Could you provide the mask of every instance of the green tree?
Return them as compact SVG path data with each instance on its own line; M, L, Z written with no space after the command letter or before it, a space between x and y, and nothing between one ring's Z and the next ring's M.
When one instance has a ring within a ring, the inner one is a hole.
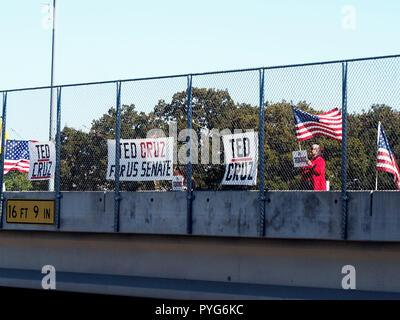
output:
M4 176L4 181L6 189L6 191L29 191L34 189L30 180L28 180L28 175L27 173L23 173L16 170L11 170L5 175Z
M92 121L91 132L87 133L66 126L61 133L61 190L114 190L114 181L110 180L106 180L108 158L107 139L115 139L116 117L116 109L113 107L99 119ZM121 105L121 139L145 138L148 130L159 125L152 115L147 115L143 112L139 113L135 110L135 105ZM135 190L146 189L146 183L142 182L121 182L120 186L121 190Z
M222 142L220 145L219 151L220 164L212 164L212 149L210 146L206 155L207 160L202 163L203 152L202 145L206 144L211 145L211 139L220 139L220 134L222 130L228 130L233 134L235 129L250 130L258 130L258 108L247 104L239 104L234 102L227 90L221 90L201 88L192 88L192 127L196 134L198 140L197 155L198 155L197 164L193 164L193 174L196 181L196 185L198 189L235 189L235 187L229 186L222 186L220 183L224 175L225 167L223 164L224 156ZM173 95L171 103L166 103L162 101L155 107L154 112L155 117L165 122L173 121L177 122L178 132L187 128L187 91L182 91ZM178 149L181 148L187 141L177 141Z
M349 143L348 152L348 175L351 180L359 179L362 189L371 190L375 189L376 168L377 154L377 130L379 121L382 123L392 151L397 159L400 152L400 145L397 137L400 131L400 112L387 105L381 104L374 104L367 111L363 109L361 114L351 114L348 118L348 131L349 141L357 141ZM395 189L393 179L393 175L385 172L379 172L379 189Z
M265 105L265 115L264 119L265 127L264 161L265 169L264 173L265 185L272 190L298 190L302 188L300 184L301 168L294 168L293 163L292 152L299 149L308 150L312 144L318 144L325 150L324 155L326 162L326 178L330 181L331 189L340 189L341 165L341 142L322 136L318 136L308 140L299 143L296 136L293 112L290 103L283 101L280 103L271 104L267 102ZM295 107L313 114L319 114L324 111L312 109L306 102L299 102Z
M205 144L211 145L213 139L219 139L225 128L233 133L238 129L259 131L259 107L244 103L234 101L227 90L220 90L209 88L192 88L192 122L198 143L197 147L198 163L193 165L193 172L198 188L218 190L231 189L255 189L259 187L225 186L220 185L225 169L223 144L220 140L219 156L220 164L212 164L212 148L204 149ZM342 142L320 136L299 143L296 138L294 118L290 103L283 101L278 103L265 103L264 121L265 127L264 161L265 167L264 173L265 185L273 190L296 190L301 189L300 183L301 169L293 167L292 152L300 148L308 151L312 144L317 143L325 150L324 157L326 161L326 177L330 182L332 190L341 190ZM61 182L62 190L114 190L114 181L106 180L107 162L107 139L115 139L116 111L113 106L101 117L92 121L91 132L88 133L65 126L61 134ZM380 120L384 127L393 151L397 156L400 152L400 145L396 140L400 127L400 113L388 106L376 104L366 110L348 115L348 129L347 133L348 149L347 182L360 181L358 186L349 184L349 188L375 189L375 178L377 125ZM146 138L150 129L160 129L168 136L170 122L176 123L178 133L187 127L187 91L174 93L170 102L161 99L149 114L137 112L134 104L121 106L121 139ZM121 182L120 190L153 190L155 185L151 182ZM386 173L379 173L380 189L394 189L393 176ZM312 109L306 101L301 101L295 107L314 114L320 114L324 111ZM178 151L184 150L187 143L186 136L180 136L176 142ZM200 163L205 154L207 163ZM167 181L162 183L167 186L171 183Z

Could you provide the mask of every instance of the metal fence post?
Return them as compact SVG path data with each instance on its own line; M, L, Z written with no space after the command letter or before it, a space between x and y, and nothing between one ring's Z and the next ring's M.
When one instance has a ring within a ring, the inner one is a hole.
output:
M117 87L116 98L116 132L115 155L115 183L114 206L114 231L117 232L119 231L119 218L120 200L119 185L120 163L120 112L121 112L120 108L121 102L120 103L121 89L121 83L120 81L116 83Z
M7 96L7 92L4 92L3 95L2 119L1 136L1 147L0 168L1 172L0 177L0 198L1 206L0 227L3 228L3 219L4 211L6 214L6 210L4 210L4 197L3 193L4 173L4 168L5 146L5 138L6 118L6 114Z
M343 239L347 239L347 207L348 201L346 179L347 181L347 62L342 63L342 182L341 180L342 186L341 196L342 204L342 220L341 231Z
M56 144L56 161L55 184L55 214L56 226L58 230L60 227L60 200L62 196L60 192L60 163L61 155L60 157L61 138L60 134L61 128L61 94L62 88L58 86L57 91L57 113Z
M264 188L265 188L264 183L264 133L264 113L265 115L264 108L264 78L265 70L260 68L259 73L259 91L260 97L259 95L260 100L259 105L260 109L259 116L259 157L260 161L259 170L259 200L260 206L259 217L260 221L259 230L259 236L261 237L265 236L265 204L266 198Z
M188 155L187 174L187 178L186 176L187 182L187 233L192 235L192 199L193 201L192 192L192 167L191 156L192 158L191 149L191 145L192 123L192 75L189 75L187 79L188 90L187 97L188 101L187 102L188 126L188 130L189 134L187 142L188 142Z

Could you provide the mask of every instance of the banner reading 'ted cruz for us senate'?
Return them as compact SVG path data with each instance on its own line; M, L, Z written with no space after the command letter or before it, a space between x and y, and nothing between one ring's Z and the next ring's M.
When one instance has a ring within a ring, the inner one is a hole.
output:
M221 183L227 185L255 185L256 183L258 159L258 136L257 132L248 132L222 136L224 147L226 169L223 179Z
M166 180L172 180L173 174L173 137L166 138L132 139L120 139L120 170L119 179L122 181L143 181ZM108 140L108 159L107 180L115 180L115 140Z

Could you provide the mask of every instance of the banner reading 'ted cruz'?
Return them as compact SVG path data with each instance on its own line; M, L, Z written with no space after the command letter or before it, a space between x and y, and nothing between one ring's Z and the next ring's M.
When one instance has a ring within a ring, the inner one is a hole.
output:
M257 132L248 132L246 133L242 133L222 136L224 147L226 169L223 179L221 183L227 185L255 185L256 183L258 160L258 136Z

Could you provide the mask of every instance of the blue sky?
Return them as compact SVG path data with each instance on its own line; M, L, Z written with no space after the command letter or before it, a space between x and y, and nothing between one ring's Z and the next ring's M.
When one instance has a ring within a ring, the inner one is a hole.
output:
M272 1L253 0L241 1L233 0L171 1L134 1L128 0L98 1L57 0L57 23L55 84L63 84L180 74L267 66L396 54L400 54L400 0L373 1L369 0L330 1L310 0L296 1L292 0ZM1 37L0 64L0 90L27 87L45 86L50 84L51 33L43 24L47 16L45 4L53 1L45 0L0 1L0 33ZM21 110L17 112L10 111L8 125L9 134L13 137L12 127L18 135L13 138L36 138L46 136L48 129L48 92L9 97L9 105L25 104L28 100L33 108L23 111L27 118L43 122L43 127L32 130L35 124L27 124L19 122ZM106 106L99 92L104 89L91 89L89 94L66 91L63 95L63 103L72 110L63 114L63 124L69 124L76 120L73 103L77 101L87 101L87 120L76 126L90 125L89 119L93 119L104 113L114 102L115 87L109 86L106 90L110 94ZM354 9L354 29L343 28L343 22L347 16L342 10L346 5ZM171 92L185 89L185 81L177 80L163 86L171 86ZM150 87L139 92L153 92ZM332 79L341 78L338 72ZM148 101L148 97L142 96L143 101ZM339 86L335 92L340 92Z
M95 1L57 0L56 84L60 84L188 73L351 58L400 53L399 35L400 31L400 0L367 1L323 1L309 0L297 1L287 0L277 1L255 0L239 1L235 0L169 1L135 1L127 0L105 1L99 0ZM1 69L0 88L4 89L48 85L50 80L51 32L43 27L42 22L47 16L43 9L47 0L21 0L17 1L1 1L0 6L1 17L0 22L1 41L0 60ZM342 9L346 4L355 8L356 26L354 30L344 29L341 24L344 17Z

